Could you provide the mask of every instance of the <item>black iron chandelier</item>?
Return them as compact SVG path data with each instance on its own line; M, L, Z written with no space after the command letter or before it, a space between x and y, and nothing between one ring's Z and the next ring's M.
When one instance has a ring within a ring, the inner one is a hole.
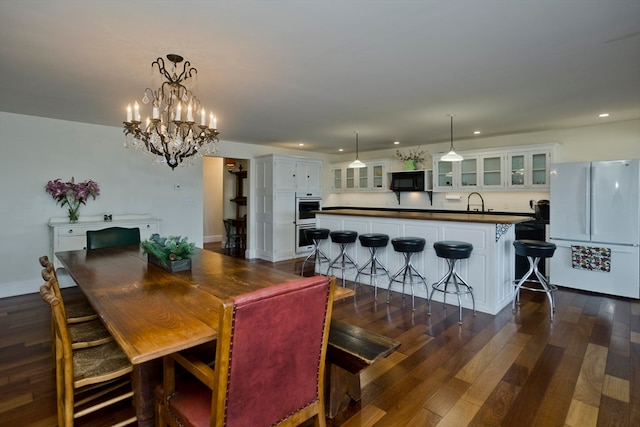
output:
M205 109L190 89L186 86L197 72L188 61L184 62L182 70L178 75L178 65L184 58L175 54L170 54L166 57L173 65L171 72L167 71L164 60L160 57L152 63L152 67L157 66L161 75L166 79L156 91L146 87L142 101L145 105L151 103L152 113L143 124L140 118L140 106L136 100L132 109L130 103L127 109L127 118L124 124L125 146L156 156L154 163L159 164L165 163L173 169L179 165L192 164L193 157L201 157L215 153L218 147L217 117L210 111L208 117Z

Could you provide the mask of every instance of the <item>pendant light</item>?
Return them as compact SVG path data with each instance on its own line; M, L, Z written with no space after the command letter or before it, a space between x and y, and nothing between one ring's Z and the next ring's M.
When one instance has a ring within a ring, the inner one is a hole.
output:
M349 164L349 168L362 168L367 166L364 163L359 160L358 143L358 134L356 131L356 160L355 160Z
M450 119L450 135L451 139L450 146L450 151L439 159L442 161L451 162L455 162L462 161L463 157L459 154L455 153L453 145L453 115L449 115Z

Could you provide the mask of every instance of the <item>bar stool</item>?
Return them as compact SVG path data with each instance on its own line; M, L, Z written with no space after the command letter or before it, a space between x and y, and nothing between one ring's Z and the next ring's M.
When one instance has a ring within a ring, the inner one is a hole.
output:
M389 236L385 234L372 233L370 234L363 234L358 237L362 246L368 248L370 253L370 259L359 269L355 278L356 288L358 285L358 279L360 275L366 275L370 276L370 286L373 281L374 293L374 299L377 299L377 276L384 274L390 279L390 275L387 269L377 258L377 252L379 248L387 247ZM364 270L369 267L369 272ZM378 268L383 271L379 273Z
M515 312L517 303L519 306L519 295L520 289L525 289L537 292L545 292L550 302L550 320L554 321L555 303L553 293L558 289L556 285L551 284L547 278L538 271L538 265L541 260L552 257L556 249L556 245L545 241L529 240L516 240L513 243L517 255L526 256L529 261L530 267L527 273L519 280L513 281L516 286L512 307ZM538 283L542 288L535 288L524 286L525 282ZM534 273L538 280L528 278Z
M473 248L472 244L458 241L441 241L433 243L434 248L438 257L446 259L449 265L448 271L438 282L433 284L428 303L428 315L431 315L431 303L434 292L443 292L444 296L443 303L446 307L446 294L454 294L457 296L459 308L459 324L462 324L462 312L461 295L468 294L471 296L473 308L473 314L476 315L475 302L473 294L473 290L460 276L455 268L456 262L461 259L465 259L469 258ZM449 280L453 278L455 290L448 290Z
M316 270L320 271L321 263L330 262L330 260L326 254L320 249L320 241L328 238L330 231L329 229L321 228L314 228L312 229L305 229L304 232L307 239L312 239L314 244L313 250L305 259L302 264L301 275L304 276L305 264L313 258L314 266L314 273Z
M420 280L428 290L425 277L412 265L411 258L414 253L423 252L426 242L425 238L413 237L398 237L391 240L393 246L396 252L400 252L403 253L405 262L403 267L398 270L398 271L390 280L388 288L388 294L387 303L390 303L391 295L391 286L393 282L397 282L402 283L402 293L404 299L404 288L406 283L409 283L411 287L412 301L412 310L415 310L415 306L414 283L419 282L414 280L414 274L420 278ZM402 274L402 281L396 278ZM407 276L409 277L409 281L407 282Z
M358 233L354 231L343 230L341 231L336 231L330 232L330 236L333 243L339 244L340 249L340 253L331 261L327 270L327 277L333 268L342 270L342 286L345 287L345 275L346 270L358 268L357 264L346 251L348 247L348 245L355 242L358 235ZM334 266L337 262L341 262L338 266Z

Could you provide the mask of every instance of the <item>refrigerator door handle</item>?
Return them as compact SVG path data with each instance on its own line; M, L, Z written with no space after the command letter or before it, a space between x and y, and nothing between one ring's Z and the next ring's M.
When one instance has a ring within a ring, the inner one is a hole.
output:
M590 214L589 223L590 225L589 230L592 237L597 233L596 226L596 207L597 209L596 203L591 202L590 205ZM591 177L589 181L591 189L591 196L590 200L593 201L597 200L596 189L597 186L593 184L596 178L596 169L591 165L590 172Z
M591 196L591 174L592 168L590 164L585 170L585 195L584 202L585 200L584 210L585 216L584 233L590 236L591 232Z

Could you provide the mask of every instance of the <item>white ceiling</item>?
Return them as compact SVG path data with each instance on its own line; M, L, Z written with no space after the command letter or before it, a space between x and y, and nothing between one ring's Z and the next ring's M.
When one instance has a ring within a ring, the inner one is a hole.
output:
M151 62L170 53L180 54L198 69L197 96L217 113L222 140L288 147L330 153L355 151L354 131L359 131L361 151L391 147L396 139L406 146L441 142L449 140L449 114L455 114L455 140L464 140L480 129L482 137L603 123L597 113L610 112L610 122L640 118L640 0L476 0L440 1L398 0L144 1L0 0L0 111L120 127L127 104L141 97L153 78Z

